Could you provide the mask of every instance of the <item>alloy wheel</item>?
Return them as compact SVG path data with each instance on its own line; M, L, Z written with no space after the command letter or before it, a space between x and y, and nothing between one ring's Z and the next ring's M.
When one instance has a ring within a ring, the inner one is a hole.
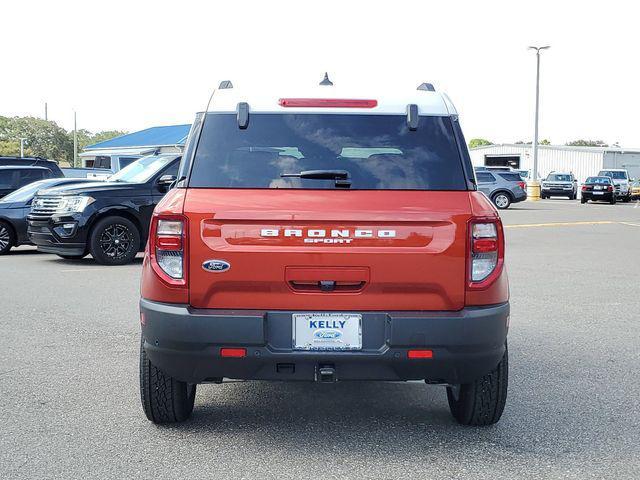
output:
M4 251L10 244L11 238L10 240L10 235L9 231L7 227L3 225L0 225L0 251Z
M107 226L102 232L100 236L100 246L103 253L108 256L114 259L119 259L125 257L132 245L132 234L128 228L124 225L115 223Z

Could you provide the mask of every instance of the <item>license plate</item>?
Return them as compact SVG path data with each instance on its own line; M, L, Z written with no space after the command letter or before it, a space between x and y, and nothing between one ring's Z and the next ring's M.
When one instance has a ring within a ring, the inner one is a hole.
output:
M600 190L603 188L600 186L596 186L595 185L594 190Z
M593 194L596 195L602 195L605 193L601 191L594 191Z
M302 313L293 315L293 348L299 350L360 350L362 346L362 315L347 313Z

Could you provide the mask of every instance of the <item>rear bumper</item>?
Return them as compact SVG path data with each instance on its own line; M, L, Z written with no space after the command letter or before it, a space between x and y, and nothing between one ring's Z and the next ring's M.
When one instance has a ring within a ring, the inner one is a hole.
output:
M527 192L525 191L521 191L523 192L518 192L513 195L513 198L512 203L516 203L524 201L527 199Z
M321 352L292 350L292 315L291 311L214 310L196 309L183 305L157 303L142 299L140 305L144 321L142 332L145 339L144 347L151 361L168 374L180 380L192 383L218 380L222 378L270 380L317 380L319 368L328 365L334 368L336 380L424 380L453 384L470 382L494 368L503 356L508 327L509 303L486 307L469 307L457 312L362 312L362 350L346 352ZM243 358L221 358L220 347L245 347L248 354ZM413 348L432 349L434 358L416 360L407 358L407 351Z

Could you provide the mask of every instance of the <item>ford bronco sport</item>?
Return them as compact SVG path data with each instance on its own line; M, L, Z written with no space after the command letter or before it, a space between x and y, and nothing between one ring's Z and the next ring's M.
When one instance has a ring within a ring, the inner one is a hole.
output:
M504 261L504 236L500 218L488 198L479 192L455 108L446 95L423 83L417 90L391 96L358 94L323 85L294 96L286 94L251 95L223 81L204 113L198 114L190 132L175 186L155 208L143 264L141 295L140 391L144 413L155 424L182 421L191 415L197 383L220 383L225 379L310 381L329 382L355 380L418 381L445 386L452 415L463 425L485 425L497 422L503 412L507 390L508 365L506 340L509 322L508 284Z

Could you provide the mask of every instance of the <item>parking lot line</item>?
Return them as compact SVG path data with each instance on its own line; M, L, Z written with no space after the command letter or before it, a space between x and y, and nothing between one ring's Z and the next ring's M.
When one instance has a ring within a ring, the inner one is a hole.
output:
M625 222L605 221L576 221L574 222L559 222L547 223L527 224L523 224L505 225L504 228L523 228L544 227L567 226L589 225L612 224L621 223Z

